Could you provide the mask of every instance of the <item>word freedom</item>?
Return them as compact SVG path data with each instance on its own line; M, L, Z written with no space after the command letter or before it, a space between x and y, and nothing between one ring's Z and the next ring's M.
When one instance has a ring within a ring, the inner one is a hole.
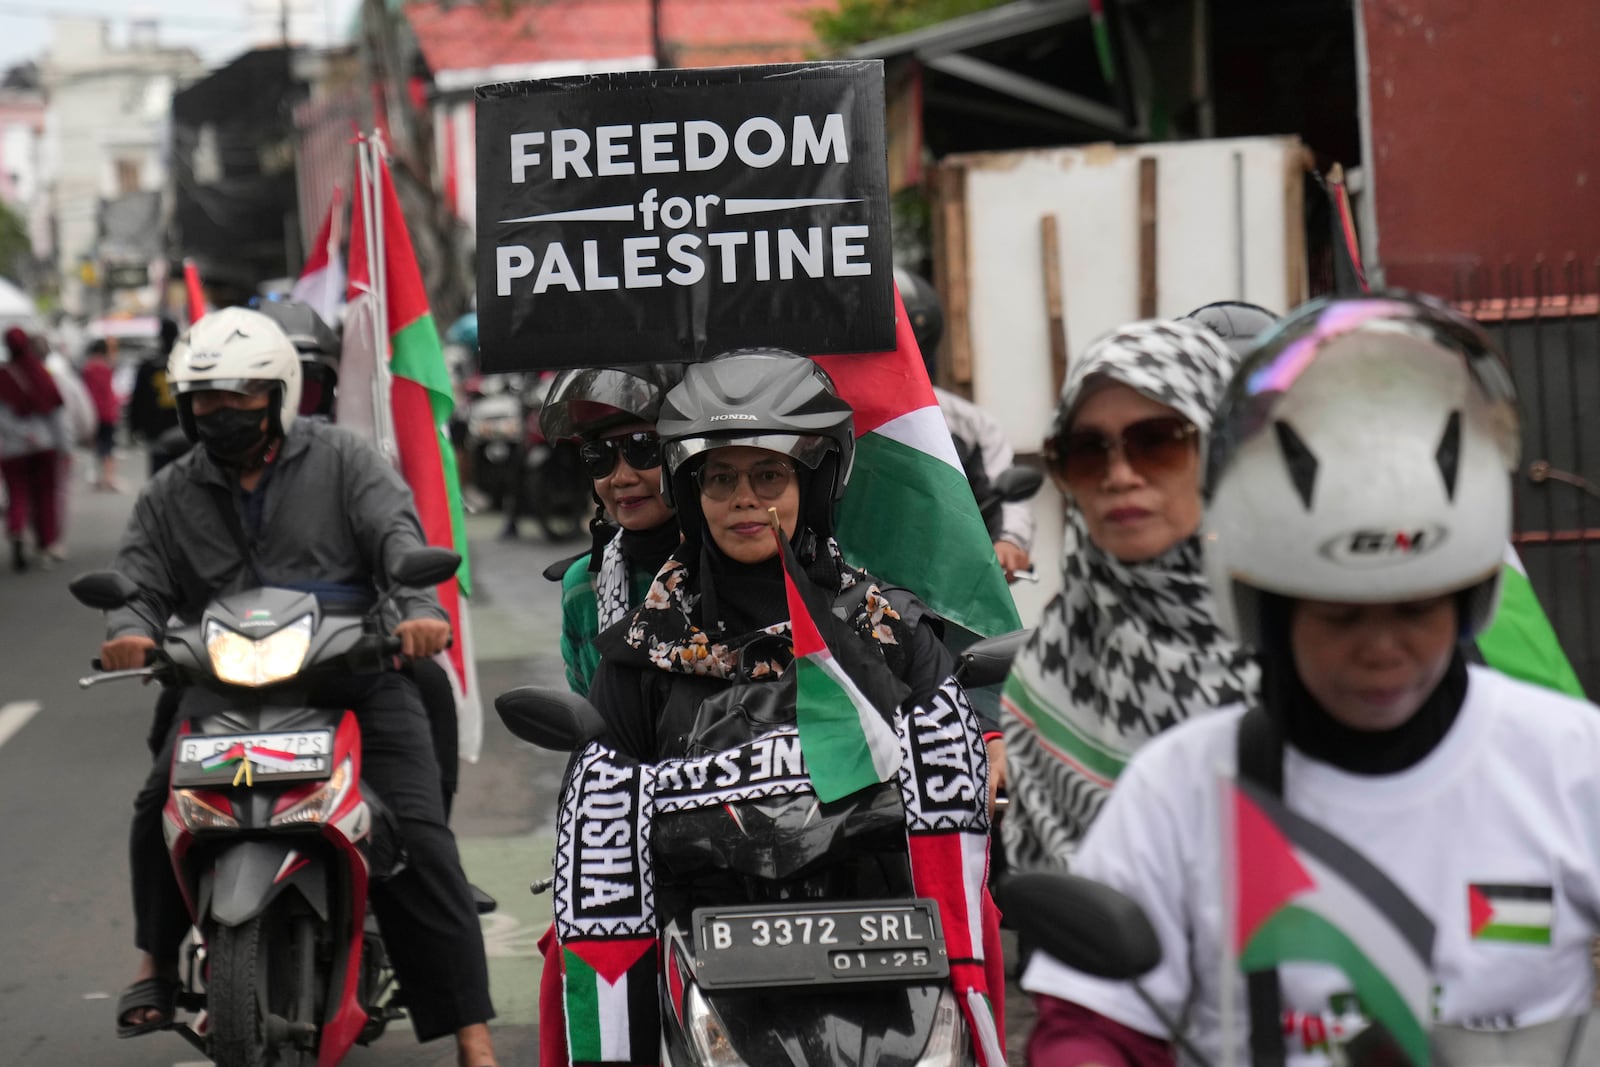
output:
M571 292L658 288L668 282L680 286L695 286L714 269L721 282L790 280L801 274L809 278L864 276L872 274L864 243L870 230L867 225L851 224L824 228L712 232L702 237L688 232L663 239L660 235L623 238L619 255L614 247L602 252L599 240L583 240L581 252L570 253L561 242L551 242L544 249L542 261L537 263L534 252L525 245L504 245L496 248L496 295L511 296L513 282L537 273L530 291L537 296L555 287Z
M787 154L790 166L850 162L844 115L834 112L825 117L820 132L809 115L796 116L789 134L775 119L758 116L745 119L731 135L718 124L707 120L597 126L593 133L575 128L514 133L509 137L511 182L519 185L529 180L529 171L549 166L549 179L583 178L710 171L727 161L730 153L747 168L764 169L782 162Z

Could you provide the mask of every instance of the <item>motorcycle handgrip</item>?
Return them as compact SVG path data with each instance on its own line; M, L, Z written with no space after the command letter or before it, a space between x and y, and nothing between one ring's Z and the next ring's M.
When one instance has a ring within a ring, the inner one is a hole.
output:
M154 648L148 648L146 652L143 666L148 667L156 664L158 655L158 649ZM94 671L106 671L107 669L99 657L96 657L91 660L91 666Z
M382 656L397 656L403 653L403 640L391 635L382 638L381 652ZM453 636L445 645L446 651L454 646Z

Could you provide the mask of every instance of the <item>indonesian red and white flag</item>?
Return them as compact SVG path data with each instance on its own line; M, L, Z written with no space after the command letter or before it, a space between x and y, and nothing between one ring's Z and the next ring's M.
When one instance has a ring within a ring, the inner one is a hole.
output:
M341 249L343 196L340 188L335 186L327 214L322 223L301 273L291 289L291 299L308 305L330 326L337 328L346 290L346 275Z

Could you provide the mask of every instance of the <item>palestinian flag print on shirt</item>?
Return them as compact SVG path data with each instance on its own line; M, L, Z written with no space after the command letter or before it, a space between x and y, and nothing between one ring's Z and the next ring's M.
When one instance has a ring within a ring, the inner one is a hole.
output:
M1468 885L1468 896L1470 931L1473 941L1493 941L1546 946L1550 945L1554 907L1552 886L1493 884L1482 883Z

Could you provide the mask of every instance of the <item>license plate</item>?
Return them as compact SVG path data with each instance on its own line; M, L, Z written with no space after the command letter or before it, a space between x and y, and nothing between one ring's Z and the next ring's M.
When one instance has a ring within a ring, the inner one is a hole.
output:
M333 730L325 728L313 730L247 735L190 735L180 739L173 771L173 783L179 787L218 784L252 784L258 777L286 781L323 779L330 775L333 750Z
M937 979L948 975L949 965L934 900L915 899L894 901L708 908L695 909L692 919L696 935L696 978L707 989L784 985L826 985L868 981Z

